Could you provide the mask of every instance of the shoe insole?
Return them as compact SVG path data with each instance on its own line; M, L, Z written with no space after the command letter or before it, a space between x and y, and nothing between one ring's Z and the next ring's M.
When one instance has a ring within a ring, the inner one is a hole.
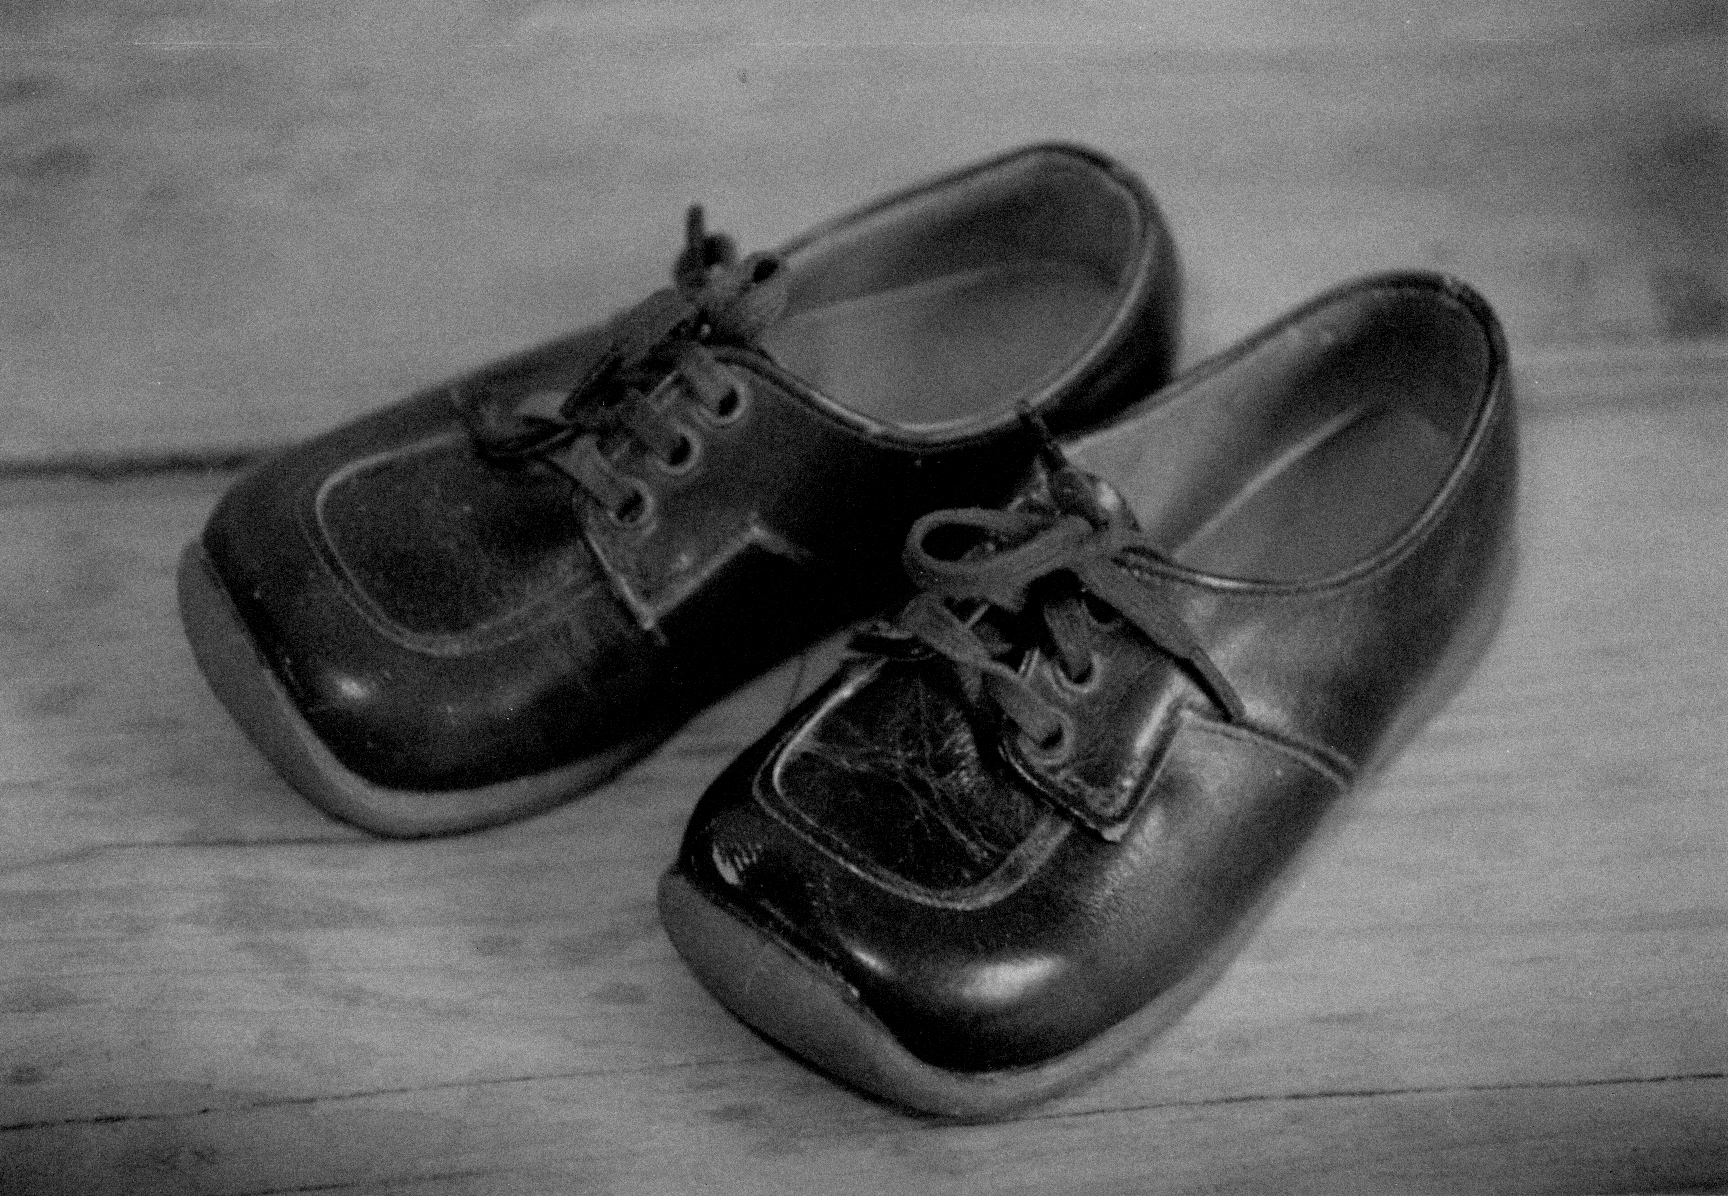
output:
M1058 260L1021 260L958 272L794 314L770 327L761 342L782 365L840 403L877 421L912 429L927 429L1008 409L1073 359L1116 305L1116 289L1082 264Z

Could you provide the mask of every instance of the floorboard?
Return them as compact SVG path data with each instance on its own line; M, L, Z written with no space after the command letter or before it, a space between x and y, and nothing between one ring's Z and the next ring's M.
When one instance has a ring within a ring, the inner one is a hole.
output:
M1148 1193L1173 1190L1280 1193L1695 1191L1720 1184L1725 1152L1716 1133L1728 1111L1728 1081L1723 1078L1476 1090L1249 1098L1222 1105L1197 1102L1048 1118L1036 1124L938 1128L850 1109L823 1116L789 1111L781 1085L744 1067L696 1067L680 1073L519 1081L469 1088L382 1094L160 1121L57 1127L34 1138L15 1175L42 1179L45 1191L294 1193L331 1190L376 1193L575 1193L744 1192L803 1196L818 1175L822 1192ZM606 1118L594 1118L594 1089L605 1082L611 1094ZM679 1135L632 1132L614 1110L638 1126L680 1126Z
M11 6L0 19L0 249L11 285L0 291L0 462L243 448L289 441L612 311L661 284L676 249L683 206L698 199L747 246L767 247L893 187L1032 140L1093 143L1143 174L1163 203L1188 261L1190 357L1223 347L1326 285L1373 270L1414 266L1458 273L1497 303L1517 343L1531 349L1719 340L1728 326L1728 99L1723 11L1697 2L1592 5L1477 1L1444 6L1248 2L1212 5L972 3L943 15L909 2L835 10L744 0L702 6L444 1L398 10L297 1L264 5L98 3Z

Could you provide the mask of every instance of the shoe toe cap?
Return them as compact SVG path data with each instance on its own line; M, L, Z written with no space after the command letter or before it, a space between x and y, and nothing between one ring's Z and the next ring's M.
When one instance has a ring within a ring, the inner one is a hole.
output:
M503 780L640 726L639 712L614 699L645 666L627 650L639 638L604 590L569 508L568 486L552 479L524 486L522 478L504 478L468 450L449 404L436 395L404 403L279 455L236 484L211 515L200 546L253 651L216 667L268 669L295 712L342 763L372 783L410 789L448 789ZM601 704L583 679L604 675L613 700Z
M832 834L836 820L815 824L766 785L787 753L785 736L768 738L723 775L698 807L673 872L715 909L749 928L840 993L859 1034L885 1036L928 1069L974 1075L1049 1066L1148 1010L1173 1009L1199 993L1195 979L1227 963L1238 928L1252 923L1278 876L1343 787L1343 779L1272 742L1200 718L1185 721L1125 837L1112 843L1050 808L987 876L967 887L940 892L920 888L859 854ZM779 1012L727 997L725 978L703 977L736 1012L774 1037ZM982 801L1007 800L1011 777L996 773L978 795ZM684 933L672 912L666 925L676 944ZM830 776L829 803L849 800Z

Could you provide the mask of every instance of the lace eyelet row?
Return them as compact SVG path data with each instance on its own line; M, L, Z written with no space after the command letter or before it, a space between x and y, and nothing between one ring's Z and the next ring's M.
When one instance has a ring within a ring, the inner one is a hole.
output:
M731 372L716 365L712 367L726 378L727 387L711 406L695 388L691 388L695 399L694 408L696 416L711 427L720 428L737 423L745 414L749 405L749 391L744 381Z
M1022 729L1019 734L1020 751L1030 763L1043 767L1052 767L1064 763L1072 756L1077 738L1073 720L1065 711L1055 711L1055 731L1042 741L1035 740Z
M726 378L725 388L713 405L705 402L700 387L690 386L693 414L702 423L717 430L740 422L748 410L749 394L745 383L729 371L714 365L712 370ZM656 472L670 478L687 476L697 468L705 454L705 441L696 431L685 426L678 429L678 447L669 455L650 452L649 457ZM622 506L607 510L608 517L615 526L632 530L646 528L651 522L656 507L653 492L648 483L631 477L632 495Z

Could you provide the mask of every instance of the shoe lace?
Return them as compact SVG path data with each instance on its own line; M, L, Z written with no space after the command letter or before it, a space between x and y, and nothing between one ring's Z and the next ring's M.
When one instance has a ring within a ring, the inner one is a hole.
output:
M670 473L684 472L700 455L701 444L690 428L673 423L667 404L647 402L669 375L676 373L714 426L733 422L742 412L743 397L735 380L716 363L709 345L748 346L784 311L788 291L778 258L760 253L740 259L731 237L708 231L700 204L687 210L684 246L672 269L672 286L656 292L612 321L607 348L572 389L544 389L509 396L486 386L457 400L472 439L481 454L497 462L542 457L560 469L621 523L641 523L649 513L650 497L645 484L614 466L621 438L633 438L651 451Z
M920 591L892 622L862 633L853 643L863 653L905 658L931 652L951 663L970 702L984 695L1045 755L1064 756L1073 736L1066 720L1030 683L1029 671L1018 667L1030 645L1045 648L1071 684L1086 685L1096 667L1095 640L1105 623L1093 612L1100 603L1122 617L1155 646L1178 661L1234 722L1247 718L1242 700L1177 613L1124 568L1124 555L1160 556L1119 501L1109 506L1100 502L1088 476L1068 462L1035 415L1022 413L1039 439L1048 475L1050 503L999 509L972 508L941 510L924 515L910 529L903 556L907 571Z

